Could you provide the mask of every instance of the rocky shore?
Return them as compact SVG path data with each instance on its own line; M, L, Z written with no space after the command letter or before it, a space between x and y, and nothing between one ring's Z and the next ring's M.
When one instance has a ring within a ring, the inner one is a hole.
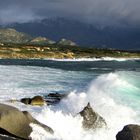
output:
M55 133L52 127L48 126L41 123L32 117L32 116L29 112L25 111L21 111L14 107L4 104L0 104L0 139L5 140L21 139L25 139L27 140L31 139L30 135L32 131L32 129L30 125L30 123L36 124L43 128L46 132L51 134ZM82 111L81 111L76 115L80 115L83 119L82 123L83 129L87 130L85 131L92 130L96 130L100 128L104 128L107 129L107 124L104 118L101 116L96 112L94 110L90 105L88 102L87 106L84 107ZM23 103L27 105L39 106L48 105L53 105L57 104L62 100L68 96L62 94L56 93L51 93L44 97L40 96L36 96L31 98L23 98L19 100L11 100L9 101L13 103L15 102L19 102ZM121 131L116 134L116 140L140 140L140 125L130 124L125 126L124 127Z
M33 123L38 125L42 127L49 133L53 134L54 132L51 128L39 122L35 119L33 118L29 112L25 111L21 111L14 107L4 104L0 104L0 134L4 135L8 135L9 137L13 137L21 139L30 139L30 136L29 138L31 131L32 133L32 127L31 129L30 123Z

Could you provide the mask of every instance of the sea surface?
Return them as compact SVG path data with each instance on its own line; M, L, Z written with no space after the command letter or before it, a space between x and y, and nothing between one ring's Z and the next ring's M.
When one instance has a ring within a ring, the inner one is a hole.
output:
M59 60L54 59L52 60L37 60L32 59L28 60L0 59L0 102L3 103L9 104L18 108L21 110L26 110L30 112L36 119L45 124L51 127L55 131L54 135L50 135L44 130L37 125L31 124L33 128L33 132L31 134L32 140L114 140L117 133L122 129L124 125L131 124L140 124L140 59L121 59L105 58L103 59L85 59L69 60L71 59ZM102 128L95 131L92 130L86 131L82 128L82 118L78 114L87 104L89 102L95 111L99 114L106 120L107 124L107 128ZM14 99L20 100L21 98L28 97L32 97L36 95L46 96L50 93L54 93L57 92L63 94L68 94L68 96L58 104L49 106L46 105L42 107L25 105L19 102L11 103L10 104L9 100Z

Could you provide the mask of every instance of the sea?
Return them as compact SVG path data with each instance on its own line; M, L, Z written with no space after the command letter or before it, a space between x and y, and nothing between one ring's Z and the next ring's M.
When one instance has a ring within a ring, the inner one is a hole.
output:
M124 126L128 124L136 124L140 125L140 59L126 59L122 58L118 59L112 58L86 59L81 59L13 59L0 59L0 102L3 103L14 106L23 111L25 110L30 112L32 116L42 123L50 127L54 130L54 134L52 135L48 133L42 128L34 124L30 124L33 130L30 136L33 140L116 140L116 134L123 129ZM107 128L99 128L95 130L84 130L82 126L82 118L78 113L86 106L89 101L94 111L101 115L105 120L107 124ZM50 93L57 93L63 94L67 94L67 97L61 100L58 104L52 105L36 106L26 105L20 102L16 102L12 103L8 100L19 100L27 97L31 98L37 95L46 96Z

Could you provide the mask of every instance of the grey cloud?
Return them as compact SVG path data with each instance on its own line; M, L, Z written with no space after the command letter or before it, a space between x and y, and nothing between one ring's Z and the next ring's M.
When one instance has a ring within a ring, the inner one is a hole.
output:
M0 5L0 22L1 24L17 22L27 22L31 21L45 18L50 17L58 17L56 16L72 18L80 20L84 22L92 23L93 24L97 24L101 26L123 25L131 25L135 26L140 24L140 0L87 0L22 0L24 1L18 0L5 0L3 1L1 0Z

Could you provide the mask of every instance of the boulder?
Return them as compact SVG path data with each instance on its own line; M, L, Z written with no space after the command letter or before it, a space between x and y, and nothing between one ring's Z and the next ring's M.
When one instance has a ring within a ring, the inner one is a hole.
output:
M64 94L60 94L56 92L57 93L50 93L46 96L45 97L39 96L35 96L32 98L23 98L19 101L27 105L31 105L36 106L34 105L42 106L47 104L48 105L53 105L59 103L61 100L62 99L68 95ZM11 101L9 102L13 102L15 101Z
M31 103L31 98L23 98L19 101L27 105Z
M83 125L83 128L88 129L94 129L104 127L106 126L106 122L105 121L99 114L94 111L90 105L90 104L89 102L85 108L84 106L84 108L80 113L80 114L83 118L83 123L82 121Z
M48 105L53 105L59 103L63 98L67 96L67 94L60 94L56 92L57 93L50 93L46 96L44 98Z
M129 125L124 126L124 128L119 132L118 133L116 136L116 140L140 140L140 126L138 125L131 124Z
M32 98L31 99L30 105L31 103L31 105L35 105L42 106L46 103L42 96L36 96Z
M22 98L20 101L25 104L30 105L28 104L32 105L35 105L42 106L46 104L46 103L43 97L41 96L35 96L32 98Z
M39 122L33 118L30 114L31 113L29 113L25 111L23 112L14 107L8 105L2 104L0 104L0 133L5 135L17 137L15 138L28 139L29 139L30 133L32 132L32 128L30 127L30 123L34 123L37 124L45 129L47 132L52 133L53 133L53 130L49 127Z
M50 93L46 96L54 98L53 97L55 98L62 99L62 98L67 96L65 95L67 94L62 94L55 92L57 93Z
M0 135L0 140L20 140L22 139L16 138L11 136L9 137L5 135ZM1 129L0 131L1 133Z
M52 134L55 132L49 127L41 123L32 117L30 113L26 111L23 111L23 113L27 118L30 122L31 123L37 124L42 127L48 132Z

